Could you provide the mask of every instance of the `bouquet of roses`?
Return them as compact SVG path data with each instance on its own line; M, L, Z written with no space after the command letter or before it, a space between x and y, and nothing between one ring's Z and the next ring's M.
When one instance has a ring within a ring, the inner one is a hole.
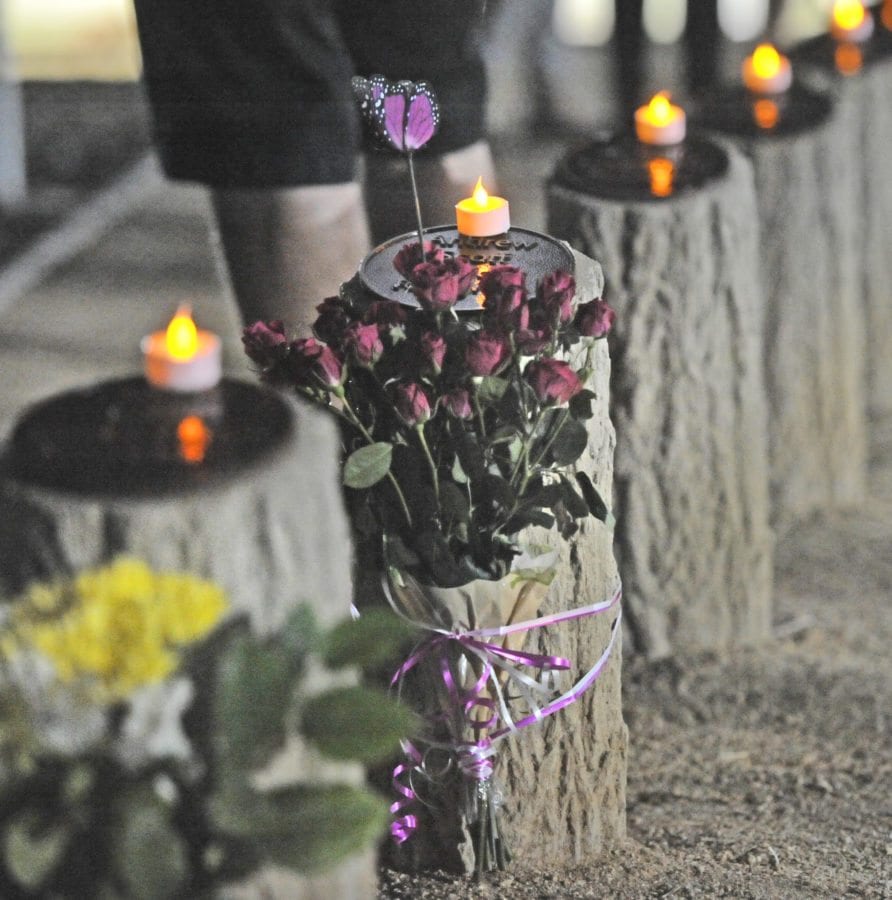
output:
M611 328L615 313L601 298L578 304L573 275L560 271L546 275L531 290L523 270L503 264L479 271L461 256L453 257L431 244L409 243L396 256L394 266L410 283L421 308L409 308L393 301L368 301L351 284L319 306L313 336L290 339L282 322L255 323L243 332L244 347L267 383L288 387L337 416L343 439L343 480L359 544L373 548L377 570L385 575L389 600L402 616L438 635L508 629L484 650L469 643L440 646L432 667L428 652L416 653L399 674L400 683L411 669L427 670L434 682L432 721L448 722L446 736L427 736L428 743L453 751L473 787L467 807L480 832L477 860L483 869L504 861L492 815L489 737L511 716L505 683L520 665L536 664L518 651L526 629L516 626L534 617L554 573L555 552L523 546L523 533L529 526L554 527L568 539L585 516L607 519L608 512L591 476L577 466L589 440L586 425L594 395L585 387L592 370L594 346ZM401 814L395 835L403 840L416 824L413 815L402 815L415 790L405 788L393 811ZM472 291L478 296L478 311L458 314L454 304ZM534 710L543 691L523 691ZM489 649L496 645L501 657L495 660Z
M587 447L586 419L590 417L593 394L584 387L591 372L593 343L609 332L615 314L600 298L576 305L573 275L561 271L545 276L530 294L522 270L506 265L494 266L479 277L473 265L426 243L423 260L417 244L408 244L394 259L397 270L410 281L422 308L413 310L391 301L364 303L346 291L321 303L313 337L290 340L282 322L256 323L244 331L244 347L267 383L287 386L330 411L341 422L344 450L343 475L355 530L381 547L386 536L390 561L425 583L451 588L478 578L499 579L507 573L520 550L518 535L529 525L556 526L563 537L571 536L583 516L605 517L608 511L585 471L567 472ZM474 287L481 300L479 313L456 315L452 306Z

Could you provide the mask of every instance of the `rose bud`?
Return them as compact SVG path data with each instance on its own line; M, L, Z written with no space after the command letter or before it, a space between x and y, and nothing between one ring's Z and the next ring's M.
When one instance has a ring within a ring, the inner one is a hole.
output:
M467 419L471 418L473 413L471 405L468 391L462 388L457 388L440 397L440 401L449 413L453 416L460 419Z
M431 416L431 410L428 398L421 386L413 382L396 384L392 389L393 402L399 416L408 426L414 426L425 423Z
M291 342L289 360L296 386L311 386L314 378L329 388L340 387L343 374L343 363L331 348L313 338L303 338Z
M378 326L374 324L365 325L357 322L351 324L345 331L343 344L345 349L351 353L353 359L360 365L366 368L372 368L384 352L384 347L379 332Z
M515 334L515 343L520 353L526 356L533 356L545 349L549 344L552 338L552 328L546 327L535 329L526 329L518 330Z
M575 325L582 337L599 338L606 336L612 328L616 315L614 310L602 299L598 299L582 304L578 307L575 319Z
M560 406L565 404L583 388L582 383L571 366L566 362L551 358L531 361L524 370L524 378L531 387L541 403Z
M553 322L556 318L562 324L568 322L573 316L573 300L575 296L575 278L570 274L562 270L558 270L543 277L537 289L537 298L540 304L547 312L549 317Z
M407 313L405 307L399 302L387 300L380 300L372 303L366 310L362 320L367 324L375 324L381 332L389 331L392 327L402 325L407 321Z
M435 374L439 374L441 371L446 351L446 341L442 336L433 332L426 332L420 337L419 346L421 354L428 363Z
M470 374L476 376L489 376L499 371L510 358L510 347L507 340L501 335L486 331L480 331L471 335L466 348L465 361Z
M485 297L483 309L485 319L488 324L501 329L510 330L527 327L529 319L529 311L523 288L516 286L510 286L498 292L489 294Z
M287 341L283 322L279 319L267 322L258 321L243 329L242 340L246 355L254 362L264 368L275 364L285 357L287 353Z
M415 267L423 262L442 262L445 258L445 250L429 241L424 241L424 259L419 249L418 241L404 245L394 258L393 265L402 276L408 278Z
M519 288L522 294L525 290L525 275L523 270L511 265L496 265L491 267L479 277L478 291L484 294L487 300L494 298L506 291L512 291Z
M319 314L312 326L313 334L322 341L331 346L340 347L344 332L352 320L347 303L338 297L329 297L315 307Z
M464 259L451 257L439 262L427 262L416 265L409 276L414 293L424 308L435 311L449 309L471 289L476 273L475 267Z

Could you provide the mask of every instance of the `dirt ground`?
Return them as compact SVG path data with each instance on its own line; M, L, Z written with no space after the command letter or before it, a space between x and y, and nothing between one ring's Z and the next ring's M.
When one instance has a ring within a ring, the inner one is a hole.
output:
M628 841L597 859L570 870L525 870L519 860L510 871L480 884L438 873L423 877L382 872L380 898L423 900L454 898L510 898L516 900L575 898L892 898L892 447L892 418L874 422L869 497L859 509L823 513L803 523L779 541L776 557L775 641L764 647L736 651L721 659L705 655L650 666L635 658L624 659L624 712L631 732L628 784Z

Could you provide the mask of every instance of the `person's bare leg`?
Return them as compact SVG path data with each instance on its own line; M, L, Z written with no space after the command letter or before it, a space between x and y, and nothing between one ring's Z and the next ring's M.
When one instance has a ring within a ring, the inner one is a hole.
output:
M479 141L462 149L439 156L428 155L424 149L415 155L414 160L424 227L455 223L455 203L471 194L477 180L481 175L488 192L495 193L497 188L494 165L489 145L486 141ZM365 193L372 238L376 244L401 234L415 230L416 219L405 157L382 154L368 154L366 160Z
M369 235L359 183L350 183L267 189L216 189L211 194L230 280L243 321L248 325L256 320L282 319L292 331L307 335L316 316L315 307L326 297L336 294L341 283L351 278L369 247Z

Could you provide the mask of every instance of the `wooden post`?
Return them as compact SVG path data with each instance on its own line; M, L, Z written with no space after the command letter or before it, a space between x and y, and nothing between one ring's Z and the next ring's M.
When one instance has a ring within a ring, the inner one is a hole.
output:
M779 532L817 509L855 504L864 497L866 473L866 430L864 374L864 317L858 275L856 197L857 179L843 120L835 113L831 99L795 85L778 107L778 123L767 129L756 124L754 100L741 88L724 90L705 101L698 120L705 128L732 138L753 163L761 233L761 252L751 277L763 292L765 373L769 404L769 446L773 521Z
M756 214L751 169L741 155L704 142L689 142L676 170L676 193L661 200L650 196L644 150L624 141L607 141L570 155L561 165L547 188L549 230L602 261L608 276L606 298L618 313L612 337L611 409L616 431L616 546L633 649L657 658L698 646L716 649L764 640L769 634L773 539L768 523L766 416L761 354L763 302L754 273L758 270Z
M0 594L11 597L29 581L95 566L123 553L139 557L155 568L187 571L215 581L226 590L235 613L246 613L257 633L276 630L295 606L306 602L325 626L348 616L351 597L350 538L339 489L339 441L332 421L321 413L250 385L229 381L203 398L157 397L139 378L51 398L21 420L10 441L0 477ZM374 854L370 851L355 856L328 873L313 878L268 866L240 887L224 892L226 897L279 897L294 900L333 897L361 900L375 896ZM360 783L361 767L324 761L301 741L295 741L276 766L276 774L311 781L319 777ZM176 435L183 414L202 414L213 430L205 461L185 462Z
M855 172L856 188L851 198L857 220L857 268L866 326L866 367L868 409L877 414L892 414L892 249L892 177L888 157L892 142L892 15L887 11L882 17L877 7L874 36L862 47L852 45L842 50L830 36L822 36L804 44L792 54L794 67L815 87L833 92L842 135L847 142L846 165Z

